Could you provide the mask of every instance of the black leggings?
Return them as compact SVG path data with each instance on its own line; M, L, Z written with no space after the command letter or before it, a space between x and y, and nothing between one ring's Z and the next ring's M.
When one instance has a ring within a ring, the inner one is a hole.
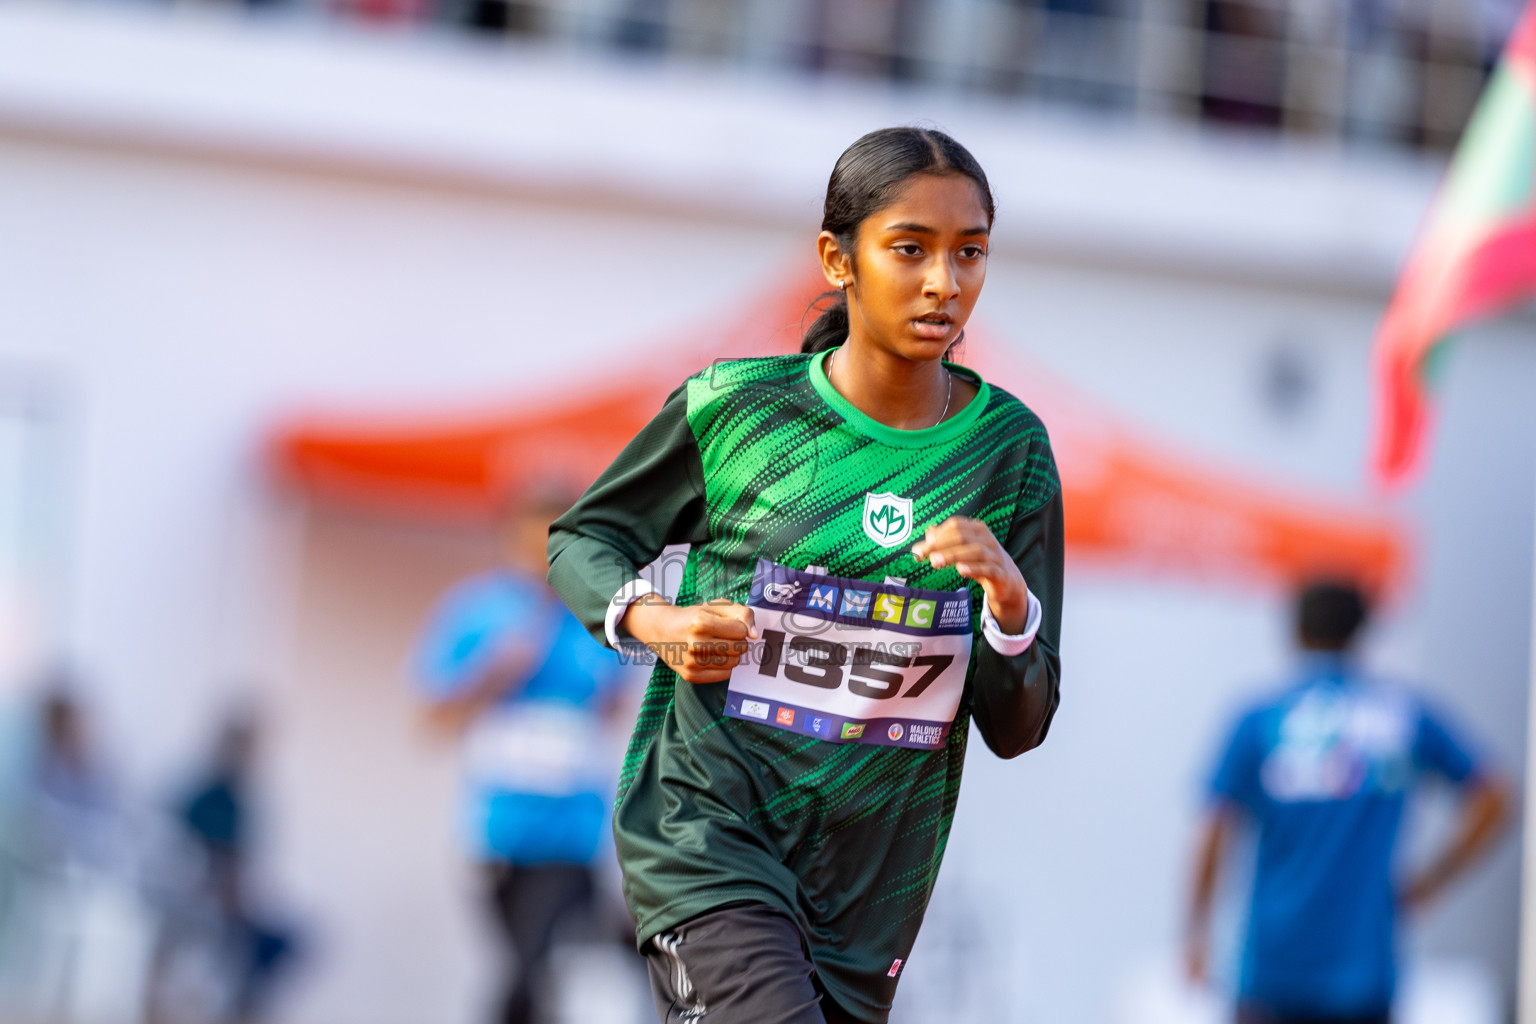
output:
M757 901L730 903L689 920L647 942L644 950L659 1019L664 1024L863 1024L828 997L816 975L797 924L783 912Z
M495 863L487 868L489 894L494 914L516 956L516 968L511 971L497 1020L501 1024L529 1024L533 1019L534 991L544 970L557 927L570 918L588 913L594 894L593 872L585 865L555 864L529 867Z

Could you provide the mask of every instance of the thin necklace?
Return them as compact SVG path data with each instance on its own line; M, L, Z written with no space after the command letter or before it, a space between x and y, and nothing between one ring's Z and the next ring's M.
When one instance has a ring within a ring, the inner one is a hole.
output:
M928 428L919 429L929 429L944 421L951 403L954 375L946 366L945 370L947 377L946 400L939 418ZM829 352L824 369L824 373L830 384L830 374L832 363L839 348L834 348Z

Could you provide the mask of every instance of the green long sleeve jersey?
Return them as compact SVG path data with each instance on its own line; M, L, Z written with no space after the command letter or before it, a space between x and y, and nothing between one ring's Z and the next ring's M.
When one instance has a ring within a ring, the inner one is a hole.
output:
M757 900L779 907L798 921L817 974L835 1000L866 1021L883 1022L932 891L957 802L970 721L997 755L1013 757L1043 742L1057 705L1063 544L1060 487L1045 427L1019 400L959 367L980 389L964 409L934 428L895 430L863 414L828 384L822 354L725 361L689 378L550 533L550 581L596 638L605 639L605 617L617 592L669 544L690 544L677 602L746 601L759 561L877 583L894 577L912 588L971 591L971 656L953 726L939 749L834 742L725 714L727 683L689 685L661 661L654 666L621 773L613 824L626 894L640 942L728 901ZM1033 643L1019 655L1002 655L981 635L981 589L948 567L935 569L909 553L924 529L956 514L984 521L1019 567L1043 614Z

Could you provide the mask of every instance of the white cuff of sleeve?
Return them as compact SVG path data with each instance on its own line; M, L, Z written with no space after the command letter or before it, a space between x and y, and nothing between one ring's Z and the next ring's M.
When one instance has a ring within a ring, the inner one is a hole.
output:
M605 634L610 646L615 650L619 650L623 647L637 645L639 642L630 637L620 637L618 630L619 623L630 605L644 596L661 593L654 586L644 579L637 578L628 582L615 593L605 617Z
M1015 635L1004 633L994 616L984 594L981 622L982 633L991 647L999 653L1008 656L1016 656L1027 650L1035 638L1043 617L1042 607L1032 591L1028 595L1028 608L1025 627L1022 633Z

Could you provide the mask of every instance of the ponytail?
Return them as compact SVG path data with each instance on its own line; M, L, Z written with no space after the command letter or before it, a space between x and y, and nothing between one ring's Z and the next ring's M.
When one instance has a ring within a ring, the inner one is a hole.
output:
M807 316L830 298L832 303L819 309L819 314L803 335L800 350L804 354L814 354L842 345L846 339L849 331L849 315L847 297L842 291L824 293L816 298L807 310Z

